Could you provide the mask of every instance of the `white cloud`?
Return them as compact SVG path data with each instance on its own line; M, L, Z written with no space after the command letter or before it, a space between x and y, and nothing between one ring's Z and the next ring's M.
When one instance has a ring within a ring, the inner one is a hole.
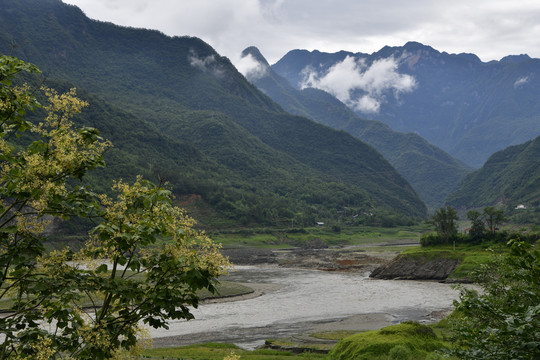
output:
M368 95L364 95L359 98L354 105L355 110L361 111L365 113L375 113L379 112L381 103L376 99L375 98Z
M194 51L190 51L188 58L190 65L204 72L212 73L216 77L221 77L224 75L224 71L218 63L217 63L214 55L210 55L205 57L199 57Z
M343 61L335 64L326 71L321 72L309 67L303 70L304 80L300 87L312 87L324 90L332 94L353 109L367 113L378 112L382 103L384 103L386 96L391 95L397 98L403 93L413 91L416 86L416 82L413 76L398 73L398 61L392 57L378 60L369 65L361 58L357 59L348 55Z
M527 75L526 77L522 77L515 81L514 86L515 89L520 87L525 84L529 82L529 78Z
M255 59L251 54L247 54L247 55L240 58L235 64L240 73L242 73L248 80L253 81L259 79L263 77L267 74L268 70L267 65L260 62Z

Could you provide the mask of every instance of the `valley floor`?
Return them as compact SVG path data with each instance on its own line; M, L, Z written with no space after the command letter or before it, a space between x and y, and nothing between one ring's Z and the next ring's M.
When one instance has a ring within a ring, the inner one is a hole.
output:
M305 319L289 326L285 331L279 322L258 326L255 320L251 327L235 326L233 330L222 331L212 327L202 332L198 331L188 332L182 335L154 337L154 347L159 348L211 342L232 342L231 337L246 339L240 346L251 350L261 345L261 339L287 339L296 346L333 346L338 339L322 339L312 334L335 332L352 333L377 329L406 320L413 320L428 323L436 322L451 311L450 302L445 306L434 311L416 308L403 309L398 313L375 311L371 312L367 309L363 314L361 309L357 314L323 319ZM306 269L311 270L325 270L321 273L343 273L354 278L356 274L364 278L375 268L390 261L405 247L418 245L409 239L396 240L391 243L368 244L364 246L318 249L273 249L245 248L227 249L223 252L230 258L232 262L240 267L260 266L274 268ZM223 304L236 301L240 308L244 301L267 295L273 297L286 285L279 283L254 280L240 283L249 287L254 291L237 296L205 300L202 304ZM311 296L319 297L316 288ZM249 316L239 312L238 317ZM335 306L329 302L327 306ZM245 319L238 319L239 323Z

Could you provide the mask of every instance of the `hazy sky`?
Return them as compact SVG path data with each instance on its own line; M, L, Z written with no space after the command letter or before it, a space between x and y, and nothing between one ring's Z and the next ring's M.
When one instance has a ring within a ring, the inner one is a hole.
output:
M249 46L256 46L272 65L291 49L319 50L325 52L346 51L372 53L386 45L400 46L409 41L417 41L441 51L452 53L476 53L483 61L498 60L503 56L527 53L532 57L540 57L540 0L534 0L193 0L62 0L66 3L77 5L91 18L121 25L159 30L170 36L189 35L199 37L236 63L242 50Z

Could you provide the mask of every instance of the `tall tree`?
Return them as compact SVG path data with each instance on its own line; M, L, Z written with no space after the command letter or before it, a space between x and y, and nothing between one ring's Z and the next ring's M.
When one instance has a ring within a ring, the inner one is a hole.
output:
M467 212L467 217L471 222L471 227L469 233L473 240L482 240L485 234L485 229L484 222L482 216L479 211L475 210L471 210Z
M493 236L501 223L505 221L504 211L500 209L496 209L494 206L490 206L483 209L483 211L487 227L491 235Z
M450 241L451 237L457 234L457 223L456 223L459 218L456 210L449 206L440 208L430 219L429 222L436 227L435 228L438 235L447 243Z

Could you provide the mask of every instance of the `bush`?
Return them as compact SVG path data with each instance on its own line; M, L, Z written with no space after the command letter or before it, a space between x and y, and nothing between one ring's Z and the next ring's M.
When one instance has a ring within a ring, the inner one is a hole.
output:
M401 360L405 360L410 359L410 358L412 354L410 350L406 347L402 345L397 345L391 349L389 353L389 359Z
M426 233L421 236L420 243L422 247L433 246L447 244L452 244L453 242L460 243L466 243L471 242L471 238L465 234L454 234L450 236L448 240L436 233Z
M422 247L432 246L436 245L440 243L440 239L438 235L435 233L426 233L421 236L420 243Z
M452 318L453 345L452 354L463 359L540 359L540 306L538 302L540 295L540 251L529 244L517 241L511 241L511 254L494 257L492 261L479 267L471 279L480 285L482 291L462 287L459 301L454 302L456 316Z

